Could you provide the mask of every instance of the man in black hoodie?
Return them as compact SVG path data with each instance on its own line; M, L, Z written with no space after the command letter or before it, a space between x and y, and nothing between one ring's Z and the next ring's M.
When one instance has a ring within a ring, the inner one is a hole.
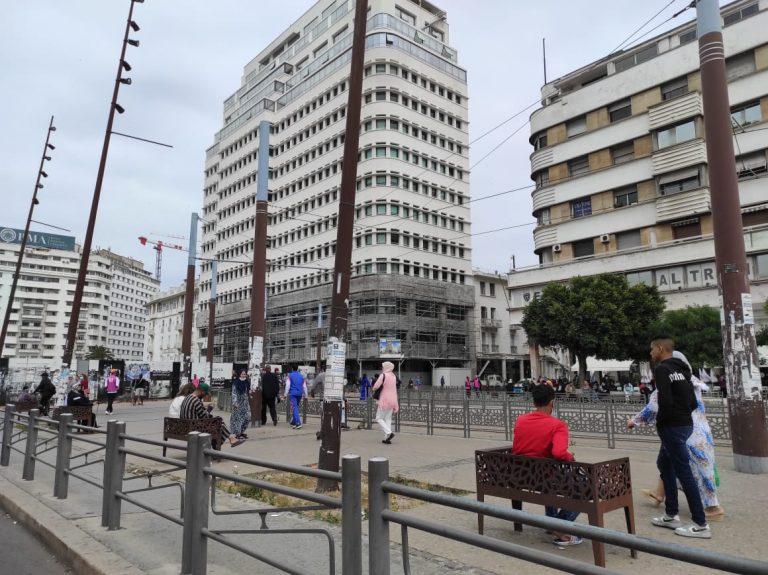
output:
M266 425L267 421L267 408L269 408L270 416L273 422L273 425L277 425L278 421L275 402L279 394L279 379L278 375L272 372L271 368L267 365L262 373L261 386L262 392L261 415L261 421L262 425Z
M657 460L657 465L664 485L665 495L665 515L652 519L653 525L673 529L680 536L711 539L711 532L706 520L701 497L690 467L688 451L686 443L693 430L692 412L696 409L697 404L691 379L691 371L686 363L674 357L674 341L669 337L657 337L651 344L651 358L656 365L654 375L658 391L657 431L662 443ZM693 525L684 525L679 516L677 485L679 479L692 515Z

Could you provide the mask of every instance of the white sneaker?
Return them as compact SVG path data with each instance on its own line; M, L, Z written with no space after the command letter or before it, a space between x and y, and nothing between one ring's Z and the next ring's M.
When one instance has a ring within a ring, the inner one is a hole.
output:
M708 523L703 526L695 524L691 524L683 527L679 527L675 529L675 534L685 537L693 538L712 539L712 534Z
M665 515L660 517L656 517L652 519L652 524L656 526L672 529L675 529L683 527L683 524L680 519L678 515L671 517Z
M579 545L583 543L583 539L577 536L571 535L568 540L553 540L553 544L557 546L558 548L563 549L567 547Z

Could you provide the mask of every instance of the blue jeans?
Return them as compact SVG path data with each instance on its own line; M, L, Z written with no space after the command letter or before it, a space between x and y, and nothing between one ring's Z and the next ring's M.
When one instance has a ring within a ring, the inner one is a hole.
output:
M579 516L579 512L570 511L564 508L559 510L555 507L545 506L545 513L547 517L555 518L560 519L567 521L573 521Z
M299 407L302 397L301 395L290 395L290 399L291 403L293 416L292 417L292 424L297 425L301 425L301 419L300 414Z
M691 470L686 442L692 432L692 426L683 426L679 427L666 427L658 428L658 434L661 440L661 446L657 460L657 464L665 490L665 510L667 515L671 517L679 513L677 482L679 480L691 511L693 521L697 524L702 526L706 524L706 519L700 494Z

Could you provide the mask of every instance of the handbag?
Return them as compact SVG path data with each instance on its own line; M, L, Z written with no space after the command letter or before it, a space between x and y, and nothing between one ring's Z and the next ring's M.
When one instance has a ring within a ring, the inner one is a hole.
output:
M385 375L382 374L382 385L376 389L372 391L372 398L375 400L379 400L380 398L381 393L383 389L386 379Z

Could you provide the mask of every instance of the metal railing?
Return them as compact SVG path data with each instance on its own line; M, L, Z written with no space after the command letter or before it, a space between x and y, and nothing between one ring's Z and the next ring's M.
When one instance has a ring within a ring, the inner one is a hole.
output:
M378 457L368 460L369 502L369 575L390 575L391 549L389 543L390 523L400 525L402 560L405 575L411 575L410 562L409 529L414 529L480 548L568 573L581 574L595 574L616 573L605 568L451 526L445 522L432 521L388 508L391 494L458 510L485 515L561 533L565 533L687 563L733 573L756 575L768 573L768 562L760 561L661 541L608 529L548 517L392 482L389 475L389 460Z
M340 472L326 471L219 452L211 448L211 435L195 432L189 433L187 444L154 440L127 434L125 422L109 420L106 431L72 423L72 414L61 414L58 420L42 417L35 408L28 413L17 413L13 404L5 406L0 457L0 466L10 466L12 451L23 457L22 478L28 481L35 480L35 463L41 463L54 469L53 495L59 499L68 499L70 476L102 490L102 526L110 530L120 529L123 500L183 528L182 575L204 575L207 571L207 542L213 540L289 574L303 575L308 573L236 542L229 535L239 534L262 535L318 534L328 541L329 551L328 565L330 575L336 574L336 549L332 532L321 528L273 529L267 525L267 513L279 511L342 510L342 575L357 575L362 571L361 486L360 456L344 455ZM216 506L216 480L225 480L288 496L309 504L290 507L224 510ZM334 484L341 483L341 497L334 497L222 471L213 466L214 461L234 462L306 476ZM220 516L252 514L261 517L259 529L208 529L209 513ZM169 488L180 490L179 514L168 513L138 498L137 494ZM128 456L162 464L162 469L126 475L126 460ZM132 444L179 449L186 452L186 460L173 459L134 448ZM153 484L153 479L183 469L186 480ZM81 474L79 469L102 463L103 481ZM92 447L73 456L71 447L75 439ZM124 483L147 478L148 486L128 490ZM77 431L98 433L105 441L82 437ZM56 449L55 464L40 457ZM53 436L39 442L38 433L45 433ZM97 460L89 457L103 452L103 456Z

